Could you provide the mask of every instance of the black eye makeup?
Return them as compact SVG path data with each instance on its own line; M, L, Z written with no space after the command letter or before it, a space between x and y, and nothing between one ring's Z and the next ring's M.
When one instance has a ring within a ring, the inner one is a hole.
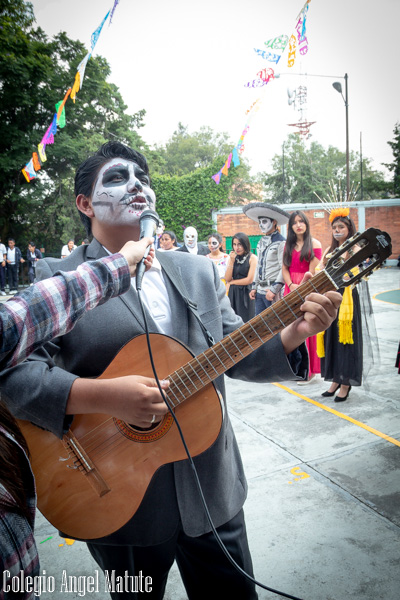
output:
M120 183L125 183L129 178L129 170L127 167L120 165L116 165L105 171L103 175L102 182L104 186L110 185L114 185Z

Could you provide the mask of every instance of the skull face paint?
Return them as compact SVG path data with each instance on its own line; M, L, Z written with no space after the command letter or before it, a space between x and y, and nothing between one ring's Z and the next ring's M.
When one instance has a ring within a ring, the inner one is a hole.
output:
M274 220L271 219L267 217L258 217L259 225L260 229L263 234L264 235L268 235L271 231L273 227Z
M150 186L150 179L137 163L120 158L114 158L107 162L100 170L95 183L92 198L92 206L97 220L108 225L132 225L137 223L142 212L148 208L154 210L155 206L155 195Z
M218 249L219 249L220 243L216 238L212 237L210 237L208 241L208 247L211 251L214 250L214 251Z
M349 229L345 223L341 221L337 220L339 221L334 222L332 226L332 231L334 239L338 241L340 246L349 236Z
M187 227L184 231L184 241L185 245L188 249L192 249L196 248L198 236L197 231L194 227Z

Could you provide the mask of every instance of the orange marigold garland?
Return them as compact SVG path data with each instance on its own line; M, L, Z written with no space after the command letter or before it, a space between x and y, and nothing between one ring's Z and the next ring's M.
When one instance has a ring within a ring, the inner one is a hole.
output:
M329 221L332 223L335 218L340 217L345 217L349 216L350 211L349 207L344 207L340 208L336 208L331 210L329 217Z

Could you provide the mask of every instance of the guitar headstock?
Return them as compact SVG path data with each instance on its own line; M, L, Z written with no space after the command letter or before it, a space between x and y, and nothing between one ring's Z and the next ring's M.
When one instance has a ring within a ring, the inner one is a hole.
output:
M373 271L378 269L382 264L392 253L391 238L387 233L374 228L369 228L365 232L356 234L332 252L326 265L325 270L338 288L345 287L357 283ZM358 266L358 273L355 274L350 271ZM348 256L344 258L346 252Z

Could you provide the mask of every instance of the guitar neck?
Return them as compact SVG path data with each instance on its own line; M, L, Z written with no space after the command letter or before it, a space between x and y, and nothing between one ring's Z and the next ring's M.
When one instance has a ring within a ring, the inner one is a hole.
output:
M303 314L300 308L308 294L315 292L322 294L338 288L325 271L321 271L311 279L304 283L282 299L274 304L211 347L181 367L169 376L170 384L167 395L170 403L174 407L179 405L257 349Z

